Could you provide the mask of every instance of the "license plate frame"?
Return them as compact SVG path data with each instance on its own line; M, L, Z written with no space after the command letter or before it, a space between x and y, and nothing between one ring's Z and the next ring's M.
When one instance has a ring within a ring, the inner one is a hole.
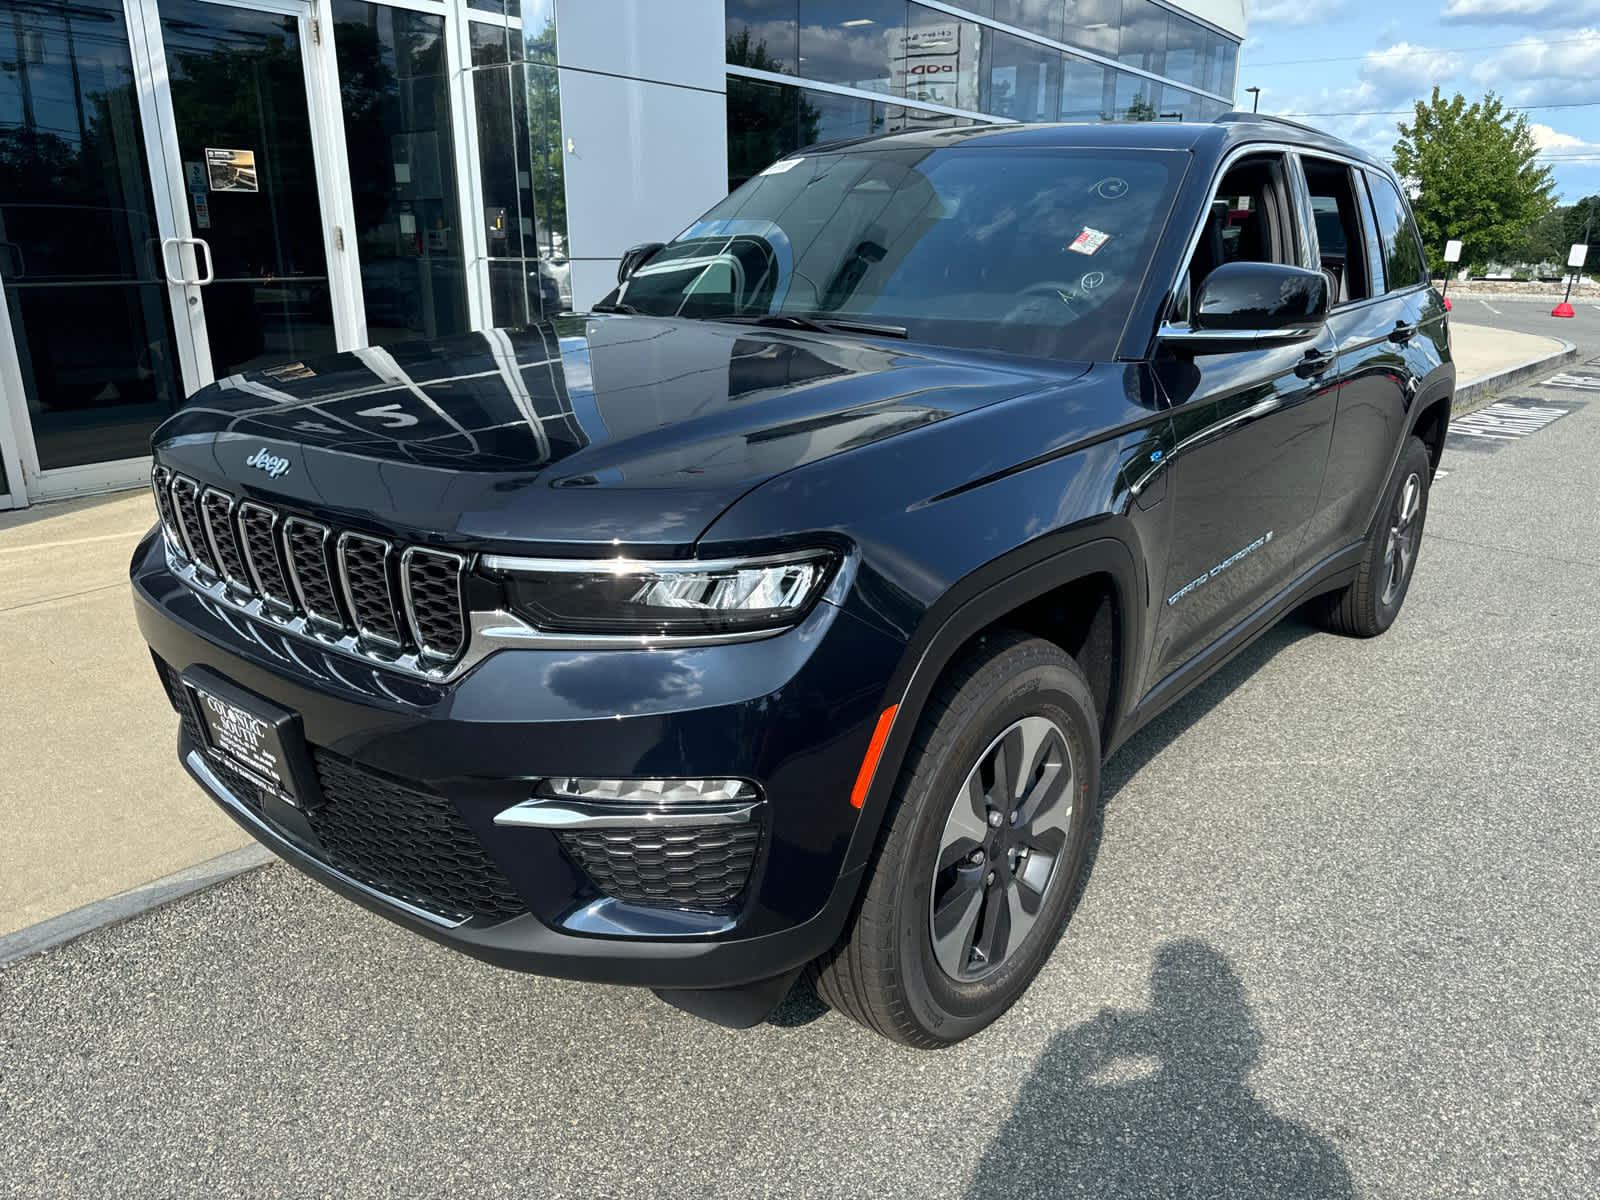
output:
M269 795L302 812L313 806L317 795L299 715L242 688L204 668L191 668L180 677L197 718L203 744L199 747L204 754L238 772Z

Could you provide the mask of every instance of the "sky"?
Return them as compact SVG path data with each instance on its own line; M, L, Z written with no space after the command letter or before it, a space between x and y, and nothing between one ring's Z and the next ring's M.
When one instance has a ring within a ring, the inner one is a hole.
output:
M1261 87L1260 109L1318 125L1387 160L1398 137L1396 122L1410 118L1413 101L1427 98L1436 83L1446 98L1459 90L1471 103L1491 89L1508 104L1527 106L1532 133L1555 177L1557 198L1565 204L1600 191L1600 0L1252 0L1239 68L1237 104L1248 109L1252 98L1245 88Z

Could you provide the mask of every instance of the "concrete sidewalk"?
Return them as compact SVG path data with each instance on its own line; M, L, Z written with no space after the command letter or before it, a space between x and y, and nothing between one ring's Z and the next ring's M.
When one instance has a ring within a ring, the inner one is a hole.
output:
M1453 410L1459 414L1479 407L1500 391L1547 372L1576 357L1576 347L1561 339L1451 321L1450 328L1457 375L1457 382Z
M0 728L0 958L42 947L180 894L170 875L203 882L259 859L230 853L253 843L200 792L175 761L176 723L133 620L126 570L135 543L155 520L150 496L144 492L56 503L0 516L0 660L13 704ZM1459 380L1482 392L1517 381L1520 372L1553 369L1568 344L1555 339L1457 323L1452 326ZM53 919L50 929L12 938L5 936Z

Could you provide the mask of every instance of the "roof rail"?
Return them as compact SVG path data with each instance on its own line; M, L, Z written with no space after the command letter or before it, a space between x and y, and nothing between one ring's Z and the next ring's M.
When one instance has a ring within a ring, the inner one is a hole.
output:
M1219 115L1213 119L1213 123L1223 124L1228 123L1258 123L1278 125L1316 134L1327 137L1326 131L1276 115L1234 110Z

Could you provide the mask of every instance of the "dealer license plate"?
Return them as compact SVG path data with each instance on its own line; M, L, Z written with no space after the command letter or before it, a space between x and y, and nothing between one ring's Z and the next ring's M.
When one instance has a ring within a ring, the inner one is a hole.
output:
M248 708L210 693L190 682L203 721L210 750L263 787L268 788L290 804L296 804L291 776L278 722L259 715Z

